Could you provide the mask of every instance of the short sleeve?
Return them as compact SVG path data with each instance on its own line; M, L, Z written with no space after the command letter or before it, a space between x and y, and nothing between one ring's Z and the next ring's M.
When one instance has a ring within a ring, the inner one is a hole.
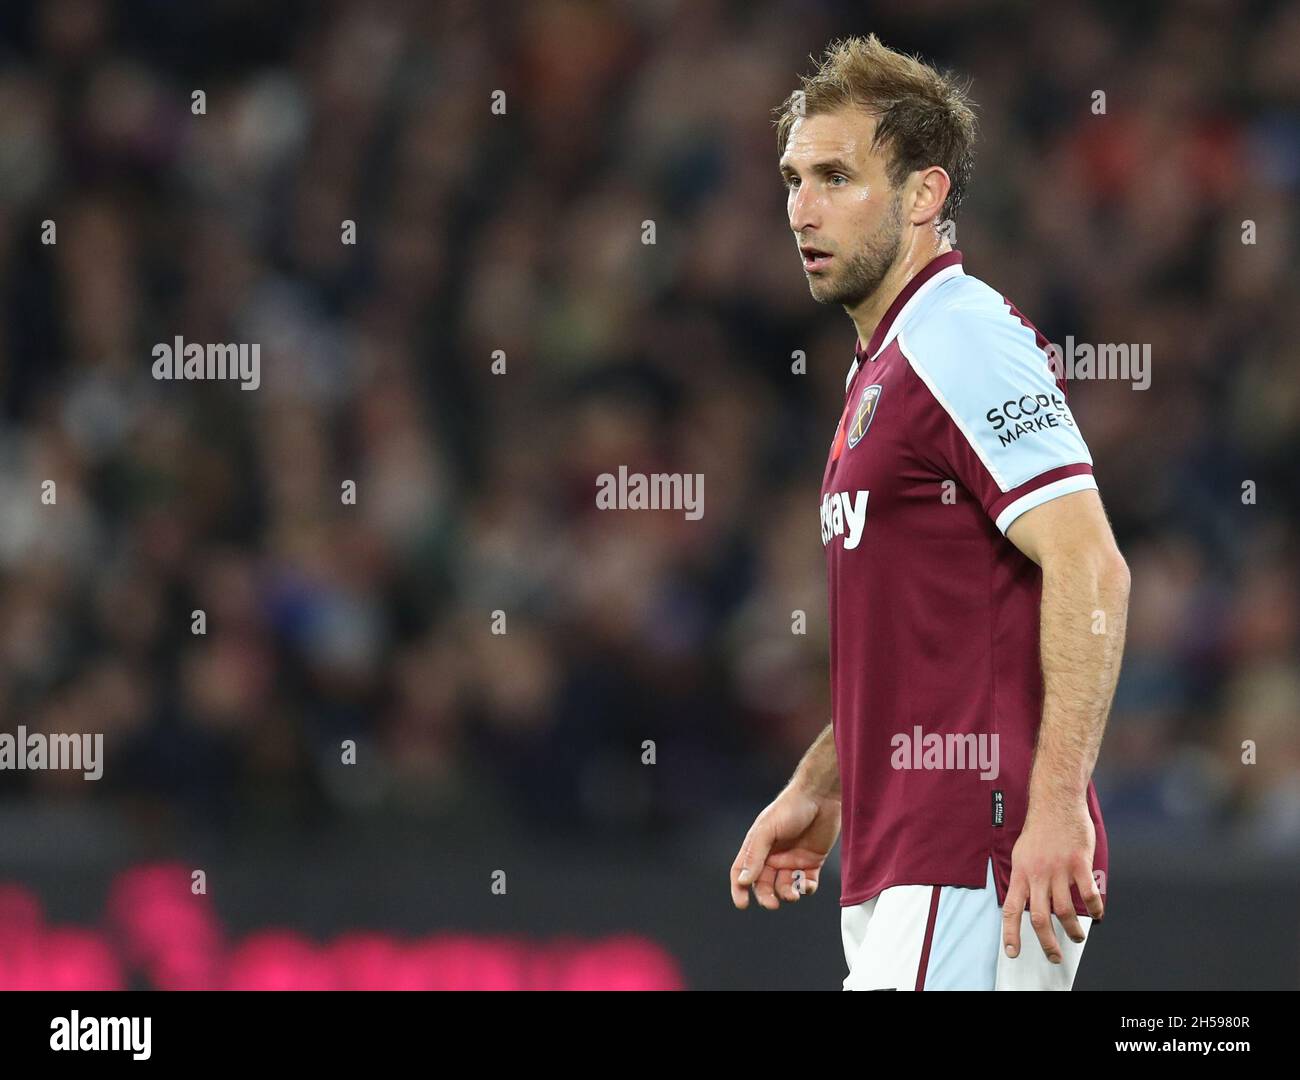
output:
M899 346L911 369L908 416L913 444L919 456L935 469L960 481L980 502L1003 535L1019 515L1054 498L1077 491L1096 488L1091 455L1066 400L1064 381L1057 378L1034 330L1007 308L998 313L957 311L940 313L899 335Z

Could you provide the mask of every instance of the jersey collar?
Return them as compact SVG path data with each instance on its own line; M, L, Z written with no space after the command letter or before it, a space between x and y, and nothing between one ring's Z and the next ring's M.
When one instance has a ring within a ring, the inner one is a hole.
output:
M868 360L874 360L895 335L895 328L901 328L905 312L933 287L950 277L964 273L962 266L962 253L958 250L952 250L936 257L924 266L899 292L878 324L866 348L859 341L855 345L854 358L846 383L846 389L860 365Z

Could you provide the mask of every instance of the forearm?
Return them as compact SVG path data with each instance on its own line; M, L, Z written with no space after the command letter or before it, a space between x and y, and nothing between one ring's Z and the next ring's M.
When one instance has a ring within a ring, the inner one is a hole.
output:
M827 725L802 758L791 781L791 785L798 787L814 797L839 799L841 794L839 770L833 730L833 725Z
M1112 553L1059 559L1044 565L1041 613L1041 659L1044 682L1044 707L1030 783L1028 813L1068 811L1083 800L1096 762L1119 671L1125 636L1129 586L1128 569L1116 551Z

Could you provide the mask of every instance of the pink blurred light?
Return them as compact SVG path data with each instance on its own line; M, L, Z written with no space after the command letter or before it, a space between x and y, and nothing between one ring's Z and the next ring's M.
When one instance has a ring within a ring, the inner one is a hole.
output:
M499 937L444 933L409 941L373 930L351 930L322 945L288 929L266 929L229 944L209 896L191 892L189 870L178 864L154 864L127 869L110 886L105 927L47 927L40 899L25 886L0 884L0 990L123 989L137 976L157 989L326 990L662 990L683 988L684 981L675 959L654 941L629 934L592 942L568 938L545 943Z

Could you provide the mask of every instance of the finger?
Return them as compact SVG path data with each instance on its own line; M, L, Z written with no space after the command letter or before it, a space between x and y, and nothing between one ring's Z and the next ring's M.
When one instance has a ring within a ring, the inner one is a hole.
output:
M1061 963L1060 949L1051 922L1050 883L1044 877L1030 881L1030 915L1031 925L1049 962Z
M740 875L743 869L743 861L745 849L745 844L741 849L732 865L729 874L730 891L734 906L738 909L745 909L749 906L750 891L749 887L740 883Z
M766 864L781 869L792 870L806 870L809 866L817 863L817 854L802 848L780 851L769 851L765 860Z
M1053 883L1052 898L1053 910L1064 931L1072 942L1083 943L1085 939L1074 906L1069 878L1063 871Z
M773 840L771 827L764 817L760 816L748 833L737 860L737 881L742 886L747 886L756 880L767 859Z
M1093 872L1085 868L1077 873L1075 883L1079 891L1080 896L1091 918L1095 921L1100 921L1104 915L1104 900L1097 885Z
M742 846L741 852L733 863L729 876L730 889L734 907L738 909L745 909L749 906L750 890L746 885L742 885L738 879L743 868L742 861L744 849Z
M777 896L782 900L792 903L797 902L801 895L796 885L794 875L799 873L802 877L802 871L785 869L778 869L776 874L775 891Z
M803 896L813 895L817 891L819 870L815 868L795 871L796 885Z
M1006 899L1003 908L1003 938L1005 954L1012 958L1018 956L1020 949L1020 932L1022 917L1027 901L1027 883L1023 872L1013 868Z
M742 909L748 907L749 887L757 877L765 861L771 846L771 837L769 828L761 815L748 832L731 870L731 893L735 906Z
M769 910L779 909L780 903L774 892L774 885L777 872L773 867L764 866L753 886L754 895L761 906Z

